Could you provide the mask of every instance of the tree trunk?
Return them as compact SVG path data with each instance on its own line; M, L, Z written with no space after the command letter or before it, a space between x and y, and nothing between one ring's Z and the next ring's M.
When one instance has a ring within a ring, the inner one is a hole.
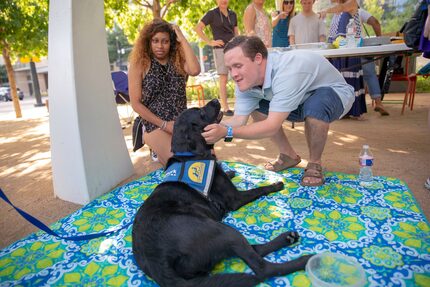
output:
M16 118L21 118L22 116L21 110L18 97L17 95L17 91L14 73L10 58L9 52L9 48L8 44L4 42L3 44L3 48L2 53L6 68L7 72L10 89L11 95L12 100L14 105L16 116Z
M161 8L160 1L158 0L154 0L153 3L152 7L153 17L155 19L160 19L161 17Z

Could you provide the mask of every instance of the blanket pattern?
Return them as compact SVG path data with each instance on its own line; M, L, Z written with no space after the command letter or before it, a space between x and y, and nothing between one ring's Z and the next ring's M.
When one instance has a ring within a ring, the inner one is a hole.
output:
M237 175L233 181L240 191L280 181L285 182L285 189L259 199L231 213L224 219L225 223L239 230L253 244L264 243L287 231L296 230L301 236L300 242L270 254L266 258L273 262L284 262L306 254L313 254L328 251L355 257L365 270L369 286L430 286L430 228L422 212L404 182L394 178L376 177L372 186L366 188L359 186L356 175L326 172L326 185L319 187L302 187L299 183L304 169L294 168L276 174L248 164L232 162L220 162L225 170L234 169ZM78 235L110 230L120 230L108 237L102 237L86 241L68 241L55 238L41 231L16 242L0 251L0 286L158 286L136 266L131 249L131 223L138 208L164 178L162 169L122 186L95 200L69 216L53 224L51 228L60 234ZM304 270L287 276L271 278L258 286L312 286ZM231 258L218 264L213 273L252 272L244 262L237 258Z

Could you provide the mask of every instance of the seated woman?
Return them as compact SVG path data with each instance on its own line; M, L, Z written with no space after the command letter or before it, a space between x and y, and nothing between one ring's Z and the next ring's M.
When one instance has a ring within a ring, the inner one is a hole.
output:
M159 162L164 166L171 155L171 140L174 121L181 112L187 108L186 91L186 83L188 75L194 76L200 74L200 65L190 45L177 25L173 25L156 18L142 29L130 55L129 80L129 94L132 107L143 119L143 140L157 155Z

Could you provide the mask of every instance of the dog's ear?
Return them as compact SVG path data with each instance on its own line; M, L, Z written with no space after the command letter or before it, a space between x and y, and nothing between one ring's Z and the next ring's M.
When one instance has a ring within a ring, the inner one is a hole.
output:
M200 117L202 121L204 120L206 116L206 112L204 108L200 109Z
M171 146L172 152L181 152L188 151L187 148L188 144L187 131L186 126L182 125L177 122L175 122L172 138L172 141Z

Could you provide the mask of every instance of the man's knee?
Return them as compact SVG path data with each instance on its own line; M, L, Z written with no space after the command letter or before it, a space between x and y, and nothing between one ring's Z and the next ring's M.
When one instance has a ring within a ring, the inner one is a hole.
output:
M328 123L330 123L340 118L344 111L343 105L341 100L337 94L332 88L328 87L324 87L316 90L313 95L306 100L303 107L305 119L309 117Z
M252 112L251 115L252 119L255 121L261 121L266 119L267 117L267 115L256 110L257 111Z

